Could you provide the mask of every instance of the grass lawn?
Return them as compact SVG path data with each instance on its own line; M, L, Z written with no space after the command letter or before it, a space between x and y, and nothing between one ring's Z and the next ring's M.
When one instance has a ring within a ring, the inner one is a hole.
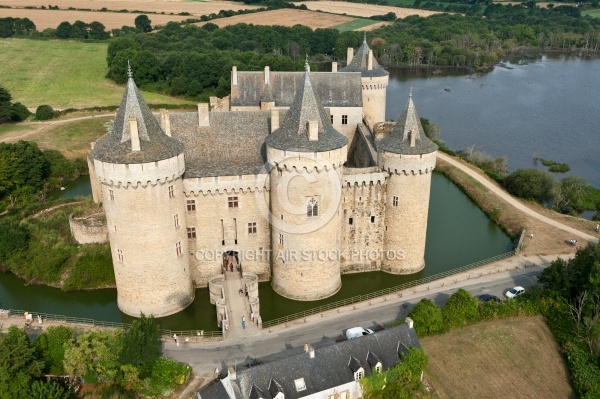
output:
M0 125L0 135L3 135L7 133L14 132L20 132L25 131L30 129L31 128L27 125L19 124L7 124L3 125Z
M336 29L341 32L351 31L380 22L381 21L377 21L369 19L358 18L354 20L343 24L330 27L333 29Z
M583 11L582 14L584 16L589 16L597 18L600 17L600 9L593 9L595 10L591 10Z
M429 357L429 364L425 372L440 397L465 399L498 398L508 397L558 399L574 398L567 371L552 335L541 317L524 317L522 318L485 322L454 330L442 335L423 338L420 343Z
M0 44L0 84L10 91L15 102L19 101L29 108L34 108L41 104L48 104L57 109L118 105L125 89L104 78L107 70L106 61L107 43L89 43L65 41L44 41L20 39L1 39ZM149 103L178 104L190 102L158 94L143 92L144 98Z

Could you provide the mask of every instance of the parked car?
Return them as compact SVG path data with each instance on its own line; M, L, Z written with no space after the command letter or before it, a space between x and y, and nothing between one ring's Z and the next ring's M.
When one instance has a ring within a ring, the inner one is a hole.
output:
M505 296L508 298L514 298L524 293L525 291L525 289L524 288L520 286L516 286L516 287L510 289L506 292Z
M487 302L491 301L496 302L501 302L501 299L498 297L494 295L488 294L483 294L478 296L478 299L483 302Z
M350 328L345 332L346 339L350 340L356 338L371 334L373 333L373 330L369 329L365 329L361 327L353 327L355 328Z

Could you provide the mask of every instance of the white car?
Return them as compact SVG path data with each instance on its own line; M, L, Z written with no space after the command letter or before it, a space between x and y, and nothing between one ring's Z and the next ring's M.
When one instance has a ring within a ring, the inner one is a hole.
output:
M508 298L514 298L524 293L525 291L525 289L519 285L508 290L505 295Z
M373 330L369 329L365 329L361 327L355 327L347 330L345 334L347 340L348 339L349 340L371 334L373 333Z

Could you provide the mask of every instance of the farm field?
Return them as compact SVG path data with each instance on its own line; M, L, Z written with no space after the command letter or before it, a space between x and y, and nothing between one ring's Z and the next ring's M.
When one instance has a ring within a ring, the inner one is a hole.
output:
M374 15L383 15L393 11L398 18L404 18L411 15L418 15L424 17L439 13L440 12L426 10L403 8L398 7L377 5L360 3L352 3L341 1L309 1L305 2L294 2L294 4L299 5L304 4L310 10L317 10L329 13L338 14L345 14L360 17L370 17Z
M391 24L391 22L379 22L369 19L358 18L346 23L340 25L332 26L332 28L336 29L341 32L350 31L369 31L377 28L383 25L387 24Z
M313 11L289 9L278 9L250 14L240 15L224 18L215 19L208 21L221 27L242 23L258 25L279 25L291 27L298 24L307 26L313 29L320 28L328 28L354 21L355 19L351 17ZM208 22L201 22L196 24L202 26Z
M19 18L28 18L35 24L38 32L48 28L56 28L61 22L66 21L73 23L78 20L88 23L96 21L101 22L107 30L118 28L125 26L135 26L134 22L136 17L141 14L133 13L92 12L65 10L49 10L27 9L12 9L0 8L0 18L10 17ZM152 14L148 16L153 26L158 25L164 25L171 21L182 21L190 17L173 15Z
M569 382L569 377L557 345L541 317L522 317L520 318L485 322L450 331L445 334L421 339L422 346L429 357L429 363L425 372L441 398L479 399L484 398L499 398L511 396L511 392L520 397L527 398L563 399L575 397Z
M217 13L222 10L237 10L259 8L258 6L248 5L239 2L223 1L195 1L173 0L53 0L50 2L47 0L0 0L0 5L15 7L22 7L31 6L38 7L51 5L57 6L61 9L67 9L69 8L99 10L103 8L117 11L122 10L151 12L156 13L177 14L182 12L186 12L196 16L214 13ZM155 20L151 15L150 19Z
M10 39L2 39L0 43L0 68L1 84L13 95L13 101L22 103L31 109L43 104L48 104L57 109L119 105L124 88L115 84L104 77L106 73L106 43L88 43L64 41L45 41ZM182 104L191 102L159 94L142 92L147 103L162 104Z

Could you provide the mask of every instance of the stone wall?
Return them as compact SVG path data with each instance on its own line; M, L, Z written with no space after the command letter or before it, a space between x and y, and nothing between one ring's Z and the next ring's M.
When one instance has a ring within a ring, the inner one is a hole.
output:
M102 213L98 213L80 217L74 217L73 213L69 217L69 222L71 233L76 242L80 244L105 243L108 242L108 232L105 218Z
M386 105L386 92L389 80L389 76L376 77L362 77L361 79L363 103L363 115L368 122L369 126L373 126L375 123L385 121Z

